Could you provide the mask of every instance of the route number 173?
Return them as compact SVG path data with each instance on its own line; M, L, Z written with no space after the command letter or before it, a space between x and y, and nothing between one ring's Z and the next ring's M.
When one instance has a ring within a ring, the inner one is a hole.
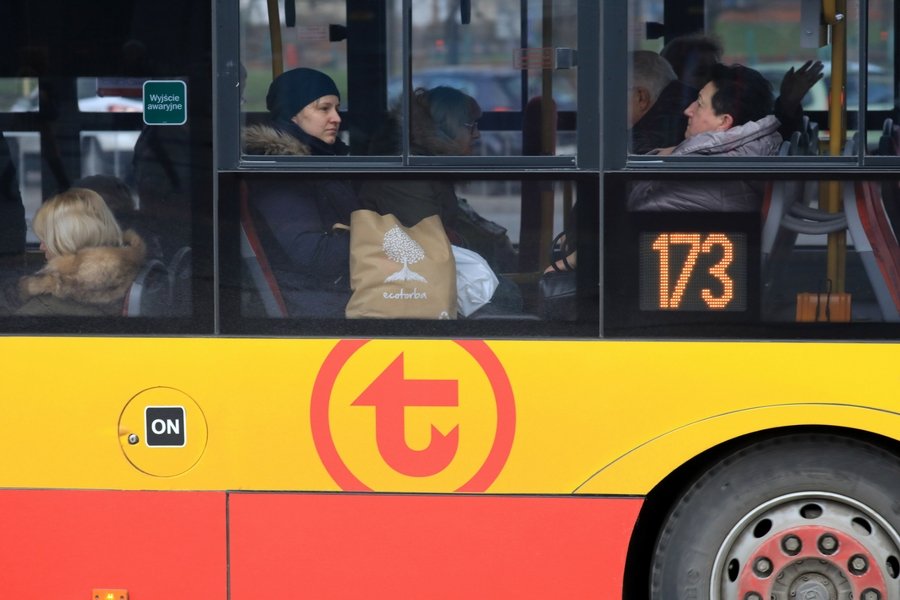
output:
M746 309L746 237L743 233L697 232L658 232L640 234L640 306L641 310L672 311L737 311Z

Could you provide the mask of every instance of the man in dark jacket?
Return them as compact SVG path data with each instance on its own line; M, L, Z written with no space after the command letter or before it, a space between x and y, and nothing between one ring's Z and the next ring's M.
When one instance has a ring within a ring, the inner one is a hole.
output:
M637 51L632 53L632 85L630 89L629 110L629 120L631 127L631 151L636 154L645 154L655 149L674 146L683 141L688 118L683 112L697 96L696 90L678 80L672 68L664 58L654 52L646 51Z

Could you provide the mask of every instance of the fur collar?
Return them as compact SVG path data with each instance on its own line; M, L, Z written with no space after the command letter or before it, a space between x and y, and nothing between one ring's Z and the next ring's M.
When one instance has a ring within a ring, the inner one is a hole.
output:
M23 277L19 282L20 298L25 301L35 296L50 295L63 299L69 299L88 304L107 304L122 300L144 262L146 255L146 246L140 236L132 230L123 232L123 247L95 247L83 248L74 254L53 257L36 275Z
M310 147L302 142L297 137L268 125L251 125L242 130L242 147L246 153L258 155L293 155L306 156L311 155Z

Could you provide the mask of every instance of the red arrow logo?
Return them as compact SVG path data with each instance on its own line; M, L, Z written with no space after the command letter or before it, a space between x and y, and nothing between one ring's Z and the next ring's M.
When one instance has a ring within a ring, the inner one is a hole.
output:
M360 395L351 405L356 406L375 406L376 444L382 457L389 466L398 472L412 477L427 477L440 472L448 466L456 455L459 439L458 425L445 435L432 425L430 442L424 449L416 450L409 447L405 435L405 408L409 406L432 407L449 407L458 406L458 380L417 380L405 379L403 356L402 352Z

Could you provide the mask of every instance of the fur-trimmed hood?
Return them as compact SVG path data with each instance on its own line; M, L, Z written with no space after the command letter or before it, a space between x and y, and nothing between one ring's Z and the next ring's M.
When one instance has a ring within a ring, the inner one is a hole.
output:
M68 299L87 304L108 304L122 300L146 258L146 245L140 236L132 230L123 232L123 245L119 247L108 246L83 248L74 254L52 257L42 269L32 276L23 277L19 282L20 297L24 301L36 296L49 295L62 299Z
M242 130L242 147L247 154L264 155L293 155L306 156L311 155L310 147L294 136L269 125L251 125Z

